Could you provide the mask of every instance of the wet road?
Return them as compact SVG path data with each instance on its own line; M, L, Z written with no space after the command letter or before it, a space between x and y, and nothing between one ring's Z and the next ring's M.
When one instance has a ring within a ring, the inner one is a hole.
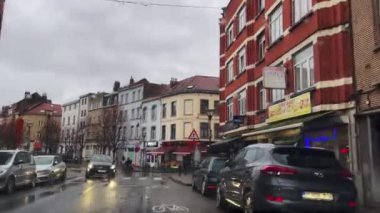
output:
M2 213L4 211L22 213L46 212L57 213L74 213L78 212L89 213L128 212L128 213L175 212L212 213L223 213L215 207L214 197L204 197L197 193L192 191L190 187L183 186L173 182L164 175L157 173L153 173L146 176L136 173L129 175L119 173L115 180L109 181L105 179L96 179L86 181L81 174L64 183L60 183L52 186L46 186L38 187L32 190L20 190L11 195L0 195L0 209Z

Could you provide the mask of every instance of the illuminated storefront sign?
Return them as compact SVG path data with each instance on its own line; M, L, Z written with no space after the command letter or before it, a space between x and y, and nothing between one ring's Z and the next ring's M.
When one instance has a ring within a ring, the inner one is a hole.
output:
M310 93L306 93L286 101L270 106L268 110L268 122L273 122L282 120L299 116L308 114L312 112Z

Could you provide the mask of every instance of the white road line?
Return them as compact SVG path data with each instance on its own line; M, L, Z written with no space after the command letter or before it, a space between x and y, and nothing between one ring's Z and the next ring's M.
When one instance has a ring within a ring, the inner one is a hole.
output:
M125 177L122 179L127 180L131 180L131 177Z
M139 180L146 180L148 178L146 177L139 177Z
M163 179L160 177L156 177L152 179L156 181L161 181Z

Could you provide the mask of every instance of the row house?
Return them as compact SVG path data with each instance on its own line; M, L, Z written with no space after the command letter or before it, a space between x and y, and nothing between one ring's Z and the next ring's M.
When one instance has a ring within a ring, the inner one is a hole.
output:
M147 121L142 121L142 110L143 100L146 100L150 98L159 96L166 86L158 84L150 83L148 80L144 79L135 82L132 76L128 86L122 87L118 90L118 96L119 100L118 107L119 114L118 118L117 137L117 141L118 147L123 147L125 151L124 154L125 159L129 158L137 165L141 165L143 159L142 158L141 151L145 148L143 144L147 144L145 140L146 136L143 139L142 132L142 123L147 124Z
M248 143L267 142L282 144L296 144L308 147L321 147L333 150L343 165L350 167L351 157L349 150L355 139L350 136L354 111L354 103L352 99L353 85L352 49L350 43L351 39L349 27L350 20L349 1L295 0L231 0L223 12L220 25L220 121L223 131L224 139L230 147L228 149L236 150Z
M61 135L60 150L57 151L60 153L72 153L73 155L74 148L74 144L76 144L79 123L79 119L80 105L79 100L73 100L75 101L68 102L62 105L62 110L61 131Z
M148 152L148 155L159 156L159 165L164 166L169 164L174 161L181 162L193 160L199 161L201 156L201 152L205 152L207 146L216 139L219 126L218 105L219 107L219 79L216 77L202 76L195 76L179 81L172 79L169 86L169 90L161 95L161 124L160 128L162 144L160 148ZM196 150L195 142L199 142ZM198 159L194 156L198 152Z
M380 0L362 0L360 1L351 1L352 26L354 61L353 65L355 68L355 81L356 115L356 137L358 142L356 146L357 150L355 154L354 163L355 178L361 200L366 206L375 207L380 207L380 117L380 23Z

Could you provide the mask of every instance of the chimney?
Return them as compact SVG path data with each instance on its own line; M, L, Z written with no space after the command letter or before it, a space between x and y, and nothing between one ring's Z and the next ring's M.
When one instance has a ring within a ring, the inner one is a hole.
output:
M30 99L31 97L31 96L29 91L25 91L24 99L25 98L26 99Z
M170 88L173 88L178 82L176 78L171 78L170 83Z
M119 81L115 81L114 84L113 91L115 92L119 90L120 88L120 82Z
M45 92L43 92L42 95L43 100L47 100L47 93Z
M131 75L130 81L130 85L133 84L134 84L134 80L132 76Z

